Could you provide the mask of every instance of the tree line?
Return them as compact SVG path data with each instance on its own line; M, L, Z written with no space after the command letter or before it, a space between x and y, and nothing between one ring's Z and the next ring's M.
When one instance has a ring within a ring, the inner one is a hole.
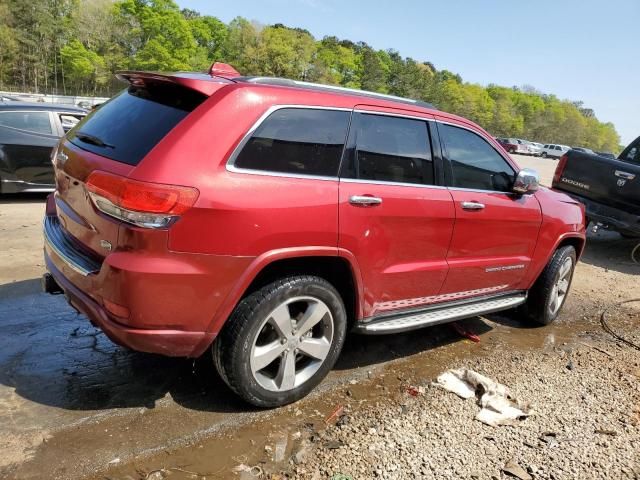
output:
M600 122L591 110L582 104L539 92L532 87L483 86L466 82L457 74L436 68L432 63L405 57L395 50L376 50L364 42L355 42L330 36L317 40L307 30L281 25L263 25L239 17L226 24L214 17L189 9L182 9L171 0L0 0L0 89L75 95L109 96L123 87L113 77L116 70L155 70L159 71L206 70L214 60L229 63L244 75L276 76L368 90L424 100L443 110L461 115L478 123L494 135L524 138L536 141L589 147L598 151L618 151L620 139L613 124Z

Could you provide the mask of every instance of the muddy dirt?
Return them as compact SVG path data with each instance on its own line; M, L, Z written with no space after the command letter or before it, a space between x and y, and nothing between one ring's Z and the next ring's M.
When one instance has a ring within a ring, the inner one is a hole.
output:
M0 200L0 478L15 479L122 479L253 478L252 473L233 470L243 464L270 475L281 471L293 478L330 478L338 472L359 478L506 478L501 469L512 458L536 478L634 478L640 447L638 424L629 416L638 405L639 352L616 341L599 327L599 313L610 304L640 296L638 277L640 268L628 258L634 243L608 231L591 234L565 309L555 326L535 329L516 318L501 316L465 320L464 326L480 335L480 344L463 339L449 326L439 326L404 335L381 337L350 337L338 365L315 393L293 406L260 412L238 401L221 382L206 357L195 362L136 353L115 346L67 306L63 298L38 293L38 279L42 272L40 225L44 198L36 196ZM535 405L539 413L516 427L486 428L472 419L475 406L429 385L443 370L467 365L495 377ZM626 336L637 335L638 313L631 306L613 311L610 322ZM524 158L519 163L542 170L543 183L550 181L555 161ZM549 428L560 438L577 437L580 441L560 441L552 448L537 438ZM416 398L406 393L409 385L424 387ZM344 409L331 422L324 422L340 405ZM369 429L387 433L373 440ZM594 434L596 428L616 434ZM377 440L380 450L368 450ZM589 402L581 399L587 389Z

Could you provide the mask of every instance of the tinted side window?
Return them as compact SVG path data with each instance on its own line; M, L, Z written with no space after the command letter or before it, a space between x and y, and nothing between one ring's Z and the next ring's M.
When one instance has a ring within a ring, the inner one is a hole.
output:
M0 125L27 131L37 133L49 135L53 134L51 127L49 112L36 112L24 111L22 112L0 112Z
M427 121L380 115L356 113L353 118L349 142L350 150L342 173L342 177L378 181L434 185L434 172Z
M235 166L241 168L306 175L337 176L339 164L343 149L351 112L317 109L285 108L273 112L256 130L246 143L235 160Z
M515 172L503 157L496 152L491 145L478 135L465 129L439 123L438 127L452 168L452 187L500 191L510 191L512 186Z

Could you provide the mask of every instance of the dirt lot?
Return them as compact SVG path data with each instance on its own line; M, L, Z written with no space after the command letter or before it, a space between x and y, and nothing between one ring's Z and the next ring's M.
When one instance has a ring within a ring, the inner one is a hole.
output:
M599 322L602 310L611 307L605 318L615 331L639 344L640 301L612 308L620 301L638 298L640 267L628 258L634 243L608 231L591 234L586 252L578 266L571 295L556 325L533 329L516 317L500 315L466 320L464 326L480 335L480 344L464 340L449 326L438 326L409 334L384 337L350 337L336 369L312 396L294 405L270 411L257 411L237 401L218 378L206 357L194 362L135 353L115 346L66 305L63 298L38 293L38 279L42 272L40 224L44 208L42 197L18 197L0 202L0 479L104 479L349 478L511 478L503 470L509 461L523 468L522 478L551 479L598 478L640 478L640 352L604 333ZM466 366L506 384L517 397L532 404L535 414L514 426L489 427L473 419L479 407L431 384L444 370ZM539 169L544 183L549 183L556 161L520 157L519 163Z

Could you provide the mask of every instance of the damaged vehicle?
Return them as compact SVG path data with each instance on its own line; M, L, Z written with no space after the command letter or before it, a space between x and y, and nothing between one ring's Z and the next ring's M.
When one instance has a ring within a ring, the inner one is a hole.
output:
M116 343L141 351L188 358L209 354L227 385L247 402L264 407L280 406L304 397L324 378L338 358L348 331L371 335L404 332L477 315L517 308L534 323L547 324L556 319L566 299L585 240L584 209L571 197L539 186L536 172L519 168L492 136L468 120L436 109L424 102L381 94L277 78L240 76L230 65L214 64L208 74L184 73L166 74L130 71L117 74L128 87L80 122L59 144L54 155L56 192L48 197L44 226L46 273L42 281L46 292L64 293L72 306L85 314Z

